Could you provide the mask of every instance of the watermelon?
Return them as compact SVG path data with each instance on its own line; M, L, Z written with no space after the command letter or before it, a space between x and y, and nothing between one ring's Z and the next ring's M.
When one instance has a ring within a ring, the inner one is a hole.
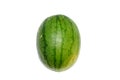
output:
M38 30L37 35L37 50L40 58L43 64L50 69L54 71L62 71L66 70L72 66L76 61L79 54L80 42L81 42L80 40L80 36L79 31L75 23L68 17L64 15L60 15L62 14L58 15L54 15L49 17L44 20Z

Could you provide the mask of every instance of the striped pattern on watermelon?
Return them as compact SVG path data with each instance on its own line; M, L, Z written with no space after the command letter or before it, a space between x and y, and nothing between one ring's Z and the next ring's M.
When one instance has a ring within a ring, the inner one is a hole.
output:
M49 68L55 71L62 71L67 69L72 66L75 62L77 58L79 53L80 41L80 37L78 29L76 25L71 19L64 15L53 15L55 16L51 16L46 19L45 20L41 25L38 31L37 36L37 45L38 53L40 57L42 62Z

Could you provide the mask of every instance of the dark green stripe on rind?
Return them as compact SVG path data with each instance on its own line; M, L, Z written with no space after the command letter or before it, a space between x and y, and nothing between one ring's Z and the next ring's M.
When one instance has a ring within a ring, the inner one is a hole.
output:
M58 57L57 59L57 54L59 54L57 50L57 46L58 42L57 41L58 35L57 30L58 32L58 24L57 17L54 18L56 18L55 29L56 29L55 34L56 38L55 36L55 42L54 46L55 44L54 49L54 67L56 70L58 63L57 65Z
M55 25L54 29L55 27L55 35L53 36L56 36L55 38L54 49L54 68L56 68L56 49L57 45L56 47L57 42L56 41L57 35L57 18L55 16L56 22L55 20L56 23L54 23Z
M64 31L62 30L64 30L63 17L61 14L60 16L58 16L60 24L61 32L61 36L62 34L61 39L62 37L61 47L60 60L59 68L61 68L61 66L63 62L63 55L64 57L63 51L64 39Z
M61 54L62 50L62 44L63 40L62 35L63 37L62 33L61 29L62 31L61 27L61 23L58 15L57 17L57 37L56 35L57 39L57 43L56 52L57 53L56 56L57 61L56 62L56 69L59 69L62 62L61 58L62 60L62 52Z
M46 60L48 65L49 65L49 63L47 59L46 47L47 47L47 44L46 44L46 39L45 39L45 23L43 24L43 30L42 30L43 35L42 36L43 37L43 41L42 41L44 43L44 47L43 46L44 49L43 52L45 53L43 55L44 55L45 60ZM46 22L46 21L45 21Z

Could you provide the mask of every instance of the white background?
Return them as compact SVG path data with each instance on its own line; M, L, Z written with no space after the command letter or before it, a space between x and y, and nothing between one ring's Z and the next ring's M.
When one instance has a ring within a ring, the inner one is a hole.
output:
M120 0L0 0L0 80L120 80ZM38 57L37 51L36 48L36 36L38 28L44 19L45 19L46 17L57 14L62 14L66 15L75 21L79 29L81 36L81 48L79 57L75 65L68 70L63 72L55 72L48 69L42 64Z

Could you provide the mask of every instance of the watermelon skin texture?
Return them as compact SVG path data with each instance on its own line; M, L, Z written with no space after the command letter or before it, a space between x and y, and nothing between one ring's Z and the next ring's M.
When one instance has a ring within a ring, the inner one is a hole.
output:
M58 15L54 15L49 17L45 19L39 28L37 34L37 48L39 56L43 64L50 69L54 71L56 71L58 72L66 70L72 66L76 61L79 54L80 44L81 43L79 31L75 23L68 17L64 15L60 15L62 14Z

